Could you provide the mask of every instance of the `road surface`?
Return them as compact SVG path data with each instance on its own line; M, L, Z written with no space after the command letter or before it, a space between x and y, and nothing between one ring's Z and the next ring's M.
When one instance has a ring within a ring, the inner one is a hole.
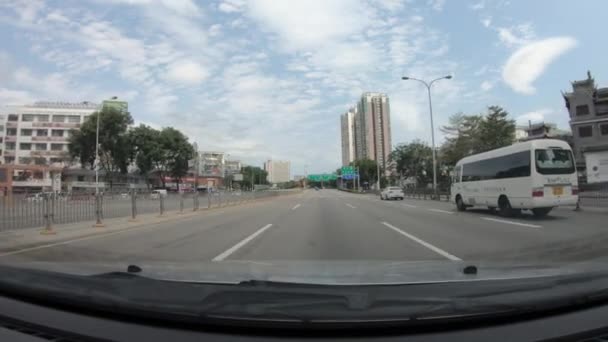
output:
M207 213L118 234L74 241L48 247L0 256L3 262L30 260L44 261L145 263L157 261L176 262L212 261L217 262L241 260L252 261L275 260L383 260L408 261L445 260L548 262L576 261L608 255L607 214L555 210L547 218L537 219L530 215L508 219L493 215L486 210L472 210L457 212L451 203L419 200L381 201L377 196L356 194L325 189L320 191L308 190L301 193L237 206L218 209Z

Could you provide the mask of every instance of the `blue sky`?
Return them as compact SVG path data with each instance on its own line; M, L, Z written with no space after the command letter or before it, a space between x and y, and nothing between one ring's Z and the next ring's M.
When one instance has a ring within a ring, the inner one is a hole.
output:
M547 120L568 129L568 117L559 91L570 89L569 81L585 78L588 69L602 86L608 86L608 69L605 62L608 47L602 34L608 2L600 0L579 2L547 0L532 1L368 0L274 0L224 0L210 1L176 0L0 1L0 104L22 104L39 100L100 101L113 95L128 100L135 120L155 127L172 126L182 130L203 149L224 151L245 162L259 165L267 158L291 160L293 174L336 170L340 162L339 115L345 112L364 91L386 92L391 100L393 145L417 139L431 140L425 91L419 83L400 81L402 74L425 79L451 74L454 79L437 82L433 90L436 126L443 124L455 112L478 113L493 103L505 107L518 122Z

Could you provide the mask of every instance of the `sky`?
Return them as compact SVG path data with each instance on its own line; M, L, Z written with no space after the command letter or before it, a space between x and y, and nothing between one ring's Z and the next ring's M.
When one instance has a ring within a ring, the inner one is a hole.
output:
M31 103L35 101L100 101L115 96L128 101L133 120L158 128L171 126L183 131L204 150L225 151L233 159L260 166L268 158L292 161L292 174L331 172L341 165L340 115L353 106L364 91L387 93L391 103L392 146L418 139L429 142L431 132L425 87L417 82L400 80L403 75L428 80L450 74L454 78L436 82L432 89L436 131L439 144L443 139L438 128L454 113L481 114L491 105L501 105L520 124L545 120L568 130L568 115L560 92L570 90L570 81L586 78L587 69L601 86L608 86L608 46L603 35L607 0L583 1L541 0L533 1L479 0L304 0L80 0L74 1L0 0L0 105Z

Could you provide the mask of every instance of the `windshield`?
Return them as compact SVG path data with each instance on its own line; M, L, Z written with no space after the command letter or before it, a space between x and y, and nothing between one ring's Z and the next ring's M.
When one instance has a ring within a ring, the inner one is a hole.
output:
M570 174L574 173L575 169L572 153L568 150L552 148L554 149L538 149L535 151L536 167L538 172L542 174Z
M597 263L608 254L608 77L606 30L607 1L395 0L0 0L0 163L0 265L90 276L118 272L181 282L253 284L257 281L306 284L315 286L446 283L531 276L582 270L578 262ZM352 309L367 298L354 296L347 303Z

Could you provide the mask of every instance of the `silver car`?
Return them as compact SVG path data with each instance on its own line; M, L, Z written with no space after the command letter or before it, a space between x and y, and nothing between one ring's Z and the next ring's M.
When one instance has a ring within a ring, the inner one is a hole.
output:
M403 200L404 198L404 194L403 190L399 187L387 187L380 193L381 200L385 200L398 199Z

